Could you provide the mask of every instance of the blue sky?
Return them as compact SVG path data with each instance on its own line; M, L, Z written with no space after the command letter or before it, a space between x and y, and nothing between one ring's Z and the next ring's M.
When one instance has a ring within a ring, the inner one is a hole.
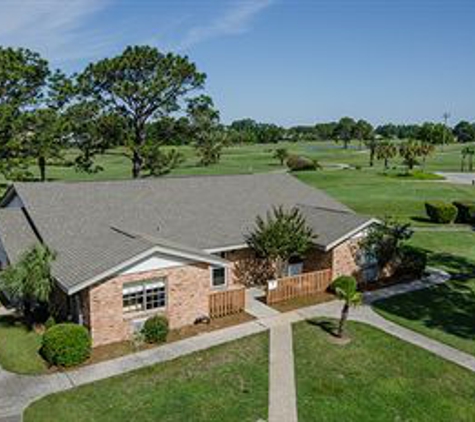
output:
M0 45L27 46L38 51L55 65L69 72L81 70L89 61L116 54L129 44L152 44L163 50L170 50L188 55L208 76L206 91L212 95L225 122L244 117L285 125L307 124L334 119L347 115L368 119L376 124L384 121L403 122L418 122L426 120L440 120L443 112L451 112L451 124L462 119L475 120L475 0L178 0L0 0Z

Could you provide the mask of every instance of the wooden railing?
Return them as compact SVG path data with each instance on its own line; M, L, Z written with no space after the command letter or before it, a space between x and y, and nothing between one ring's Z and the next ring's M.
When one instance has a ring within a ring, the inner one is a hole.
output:
M307 296L323 292L328 288L332 281L332 271L328 268L327 270L305 273L299 275L282 278L277 280L276 286L269 286L266 290L266 300L267 304L271 304L288 300L293 298Z
M214 292L209 295L209 314L211 319L239 313L244 311L245 303L245 287L238 287L233 289Z

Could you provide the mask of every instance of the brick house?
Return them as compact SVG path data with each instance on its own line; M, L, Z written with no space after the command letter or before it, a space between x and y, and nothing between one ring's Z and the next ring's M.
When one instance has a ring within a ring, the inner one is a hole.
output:
M95 346L129 339L134 331L149 316L158 312L166 314L172 329L192 324L198 319L209 315L209 297L213 292L231 290L257 281L260 269L245 242L245 236L251 230L258 215L263 215L274 206L298 207L317 236L315 243L308 255L292 262L288 269L290 274L329 269L333 276L361 272L357 240L374 220L357 214L324 193L304 184L288 174L260 174L256 175L186 177L106 182L58 183L15 183L7 191L0 204L0 262L4 265L15 263L24 251L38 242L43 242L58 254L52 269L58 288L58 296L67 317L88 327Z

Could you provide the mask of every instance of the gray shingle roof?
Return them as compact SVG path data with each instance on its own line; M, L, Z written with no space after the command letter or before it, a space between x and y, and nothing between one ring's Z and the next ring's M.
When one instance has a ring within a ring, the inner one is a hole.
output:
M345 206L324 193L309 186L286 174L261 174L255 175L188 177L104 182L61 183L18 183L14 186L42 238L58 255L53 269L58 281L69 290L130 259L145 252L159 243L180 249L199 252L228 246L244 244L244 235L252 228L257 215L262 215L274 205L292 206L301 205L309 223L318 235L317 244L324 247L340 237L344 231L350 231L369 219L353 213ZM5 222L0 218L0 226Z
M11 208L7 209L0 209L0 239L10 262L11 263L16 263L24 252L37 243L37 237L30 225L22 209L18 208Z

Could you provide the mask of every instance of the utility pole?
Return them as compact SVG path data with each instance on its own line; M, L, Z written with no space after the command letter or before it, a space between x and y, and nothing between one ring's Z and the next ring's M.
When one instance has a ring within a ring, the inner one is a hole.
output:
M443 116L444 124L444 125L447 130L447 127L448 121L451 116L449 112L444 112L442 118ZM444 130L443 138L442 149L445 144L446 142L446 133Z

